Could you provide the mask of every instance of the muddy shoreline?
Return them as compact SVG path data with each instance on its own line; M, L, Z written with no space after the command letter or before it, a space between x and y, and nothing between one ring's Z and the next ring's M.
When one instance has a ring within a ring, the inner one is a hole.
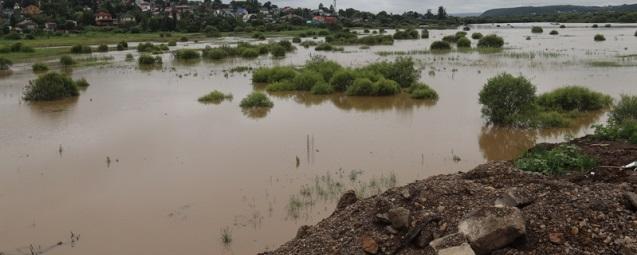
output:
M494 161L479 166L469 172L435 176L400 187L391 189L380 195L360 200L351 192L344 194L332 215L313 226L304 226L300 228L295 238L273 251L261 254L487 254L637 254L637 206L636 202L637 182L637 171L620 167L637 160L637 146L623 141L601 141L589 136L568 142L580 147L583 152L597 160L598 166L587 172L572 171L563 176L547 176L522 171L516 168L511 161ZM538 147L557 146L552 144L539 144Z

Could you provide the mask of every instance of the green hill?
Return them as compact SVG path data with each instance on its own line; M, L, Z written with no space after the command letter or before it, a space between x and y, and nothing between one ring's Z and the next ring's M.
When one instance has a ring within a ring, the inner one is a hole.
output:
M637 11L637 4L631 4L629 5L607 6L588 6L566 5L559 5L535 7L531 6L521 7L492 9L481 14L481 17L493 17L516 16L524 16L547 15L566 13L583 13L606 12L632 12Z

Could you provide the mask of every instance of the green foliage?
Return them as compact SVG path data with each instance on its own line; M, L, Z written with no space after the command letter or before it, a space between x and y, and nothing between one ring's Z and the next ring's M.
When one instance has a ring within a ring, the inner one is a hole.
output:
M431 44L430 48L432 51L436 51L451 50L451 44L450 46L449 42L443 41L435 41Z
M32 69L34 73L40 73L47 72L49 69L48 65L47 65L43 63L35 63L32 65Z
M374 83L374 85L376 92L373 96L388 96L395 95L401 92L401 89L397 82L396 82L392 80L384 79L380 79Z
M549 149L541 147L538 147L526 153L520 158L515 161L515 165L523 171L537 172L549 175L561 175L569 171L583 171L588 170L596 166L596 161L592 158L582 152L577 146L571 145L561 145L557 147Z
M55 72L51 72L38 77L35 81L30 81L26 87L24 92L23 99L27 101L46 101L62 99L68 97L78 96L79 92L78 88L74 81L68 76Z
M323 76L319 73L313 71L307 70L306 70L297 75L292 81L292 82L297 90L306 91L308 91L312 89L312 87L320 82L324 82Z
M482 38L483 36L483 34L478 32L475 32L471 35L472 39L478 40Z
M530 124L537 127L548 128L558 128L567 127L571 125L571 121L568 117L561 113L556 111L541 111L536 114L534 118Z
M151 43L140 43L137 48L137 51L140 52L144 52L149 53L166 51L169 50L167 46L163 44L159 45L155 45Z
M532 33L543 33L543 28L538 26L533 26L531 30Z
M230 100L233 98L232 94L225 94L217 90L215 90L199 98L198 101L202 103L219 103L222 101L227 99Z
M479 102L483 105L482 109L482 113L487 117L490 122L497 124L503 124L507 125L516 123L520 117L525 115L533 110L533 103L535 100L535 93L536 89L534 85L522 76L516 77L507 73L503 73L488 80L482 89L479 94Z
M156 56L154 57L150 55L146 54L142 54L138 59L138 64L141 66L147 66L158 65L162 65L162 59L160 56Z
M457 47L460 48L471 48L471 40L465 37L461 37L457 42Z
M279 44L273 44L272 47L281 46L287 52L293 51L295 48L291 42L287 40L282 40L277 43Z
M459 38L454 35L447 35L442 38L442 41L449 43L456 43L458 39Z
M72 46L70 52L74 54L87 54L92 53L92 49L88 46L84 45L78 45L80 44Z
M601 41L605 41L606 39L604 35L600 34L596 34L594 37L594 41L598 41L597 42Z
M609 115L609 122L614 123L622 123L628 121L637 121L637 96L622 95L620 101L616 104L612 110Z
M187 42L188 40L188 38L184 36L182 36L182 38L181 36L179 40L182 42Z
M294 37L292 40L293 43L301 43L302 39L299 37Z
M225 58L229 55L228 54L224 49L220 48L208 48L204 50L202 55L203 55L204 58L214 60L220 60Z
M320 81L311 88L311 93L317 95L323 95L330 94L334 92L334 88L327 83L323 81Z
M630 119L622 122L618 122L610 121L606 126L602 125L594 125L595 131L594 136L599 139L610 140L617 140L621 139L628 140L630 143L637 144L637 123L634 119Z
M328 43L324 43L319 45L314 49L317 51L344 51L344 48L340 47L333 46L333 45Z
M207 38L208 37L212 37L214 38L221 37L221 33L220 32L216 27L212 26L206 26L203 31Z
M417 30L413 29L409 29L402 31L403 30L398 30L394 33L393 38L397 40L415 39L419 39L420 37L419 33Z
M351 70L347 70L343 69L338 71L334 74L330 80L330 83L336 91L346 91L349 86L351 86L356 78L354 74Z
M281 81L280 81L269 84L265 87L266 91L271 92L284 92L295 91L297 90L295 85L289 80L283 80Z
M9 70L10 68L13 64L11 60L1 57L0 58L0 70L4 71L5 70Z
M256 83L272 83L285 80L292 80L297 75L297 71L293 68L289 67L275 67L271 68L259 68L253 72L252 81Z
M273 45L270 50L270 52L274 58L275 57L279 58L281 57L285 57L286 53L286 49L284 46L278 45Z
M438 94L432 89L427 85L423 83L417 83L410 87L409 91L411 98L415 99L428 100L433 100L438 99Z
M346 91L346 94L350 96L371 96L376 94L377 90L374 85L374 83L370 80L366 78L357 78L353 83Z
M166 44L171 47L177 46L177 41L173 40L171 40Z
M498 36L494 34L490 34L480 39L477 45L480 48L502 48L504 44L504 42L503 38Z
M458 40L463 37L466 37L467 33L468 32L463 31L459 31L457 32L456 32L455 36Z
M240 54L242 58L248 58L246 59L256 58L260 55L259 51L257 49L248 48L241 50Z
M328 60L323 57L313 57L305 63L305 69L318 73L322 76L325 81L329 81L335 73L343 68L341 65L334 61Z
M424 39L428 39L430 36L429 30L425 29L423 29L421 33L421 38Z
M73 58L67 55L61 56L59 62L64 66L71 66L75 64L76 62Z
M81 78L81 79L75 81L76 86L79 88L86 88L90 86L90 84L85 78Z
M253 92L250 94L240 102L240 107L245 108L269 108L273 107L273 102L264 94L260 92Z
M597 92L596 92L584 87L574 86L566 86L541 95L537 98L538 105L546 109L558 111L579 111L583 112L588 111L594 111L609 107L612 103L612 99L610 96Z
M108 52L109 49L107 45L103 44L100 44L97 49L98 52Z
M116 48L118 51L122 51L128 49L128 43L126 41L122 41L117 44Z
M181 49L174 52L174 55L176 59L186 61L199 60L201 57L201 53L200 55L199 51L192 49Z
M368 70L382 75L384 78L392 80L397 82L401 87L406 88L411 86L418 80L420 76L420 72L415 67L414 61L410 58L399 57L393 62L389 62L385 61L372 64L368 65L364 70Z
M32 53L35 51L32 47L24 46L22 42L18 42L16 43L9 45L11 46L0 48L0 53L9 53L11 52L16 53L20 52L25 53Z
M264 40L267 38L261 33L254 33L252 36L252 38L259 40Z
M559 35L559 32L556 30L552 30L552 32L551 30L549 34L552 35Z
M126 53L125 61L129 62L134 60L134 58L133 54L129 53L127 55Z
M392 45L394 44L394 40L395 39L390 36L386 35L378 35L374 36L368 36L362 37L357 39L356 43L370 46L377 45Z

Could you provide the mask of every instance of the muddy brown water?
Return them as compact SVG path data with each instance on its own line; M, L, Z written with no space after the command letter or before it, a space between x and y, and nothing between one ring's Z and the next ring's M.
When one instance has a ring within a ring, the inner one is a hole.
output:
M301 48L281 61L263 57L256 60L233 60L185 65L171 61L169 55L164 55L165 69L140 72L134 64L123 62L125 52L113 52L114 60L108 65L74 69L72 75L76 78L84 77L92 84L78 98L48 103L27 103L20 100L23 87L36 76L28 70L29 64L15 65L15 74L0 79L0 250L5 254L29 254L30 245L41 251L62 240L66 244L49 250L45 254L249 254L274 248L293 237L299 226L315 223L332 212L339 190L353 188L368 193L434 175L464 171L488 160L511 159L538 142L558 141L592 132L589 125L605 121L605 113L597 113L581 118L573 128L534 131L488 127L481 116L477 93L488 78L504 71L527 76L543 92L566 85L581 85L619 97L621 93L635 94L636 58L626 55L637 54L636 26L592 29L579 24L570 24L557 35L532 35L528 24L517 24L513 28L482 25L469 32L496 33L506 38L508 48L501 53L483 54L477 52L440 54L412 53L422 71L421 79L438 91L440 98L437 102L414 101L404 96L384 98L353 98L340 95L320 96L293 93L269 95L276 105L269 111L243 112L238 105L240 100L256 88L250 83L250 74L236 73L225 76L223 70L236 66L300 65L312 55L323 55L344 65L354 66L397 57L376 52L423 50L434 40L456 31L452 30L433 30L429 40L399 41L393 46L380 46L365 50L348 46L345 53L320 53ZM215 89L234 95L234 100L211 105L201 104L195 99ZM594 61L619 62L623 67L595 67ZM221 242L222 229L230 229L232 241L228 246ZM601 43L592 42L595 33L603 33L608 40ZM180 47L201 47L214 42L202 42ZM73 245L69 244L71 233L81 236Z

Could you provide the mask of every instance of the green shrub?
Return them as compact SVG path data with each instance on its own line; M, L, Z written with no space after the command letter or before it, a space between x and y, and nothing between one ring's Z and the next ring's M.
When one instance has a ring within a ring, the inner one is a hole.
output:
M273 45L270 50L270 52L274 58L275 57L279 58L281 57L285 57L286 53L286 49L283 46L279 45Z
M533 110L533 104L535 100L535 93L536 89L534 85L522 76L516 77L507 73L503 73L488 80L482 89L479 94L479 102L483 105L482 109L482 113L487 117L490 122L497 124L514 124L521 117Z
M13 62L8 59L1 57L0 58L0 70L3 71L9 70L10 68L13 64Z
M311 93L317 95L325 95L330 94L334 92L334 88L327 83L323 81L320 81L311 88Z
M74 81L68 76L55 72L51 72L38 77L35 81L30 81L26 87L24 92L23 99L27 101L46 101L62 99L68 97L78 96L79 94L78 88Z
M215 90L199 98L198 101L202 103L219 103L224 100L229 99L230 101L233 97L232 94L225 94L217 90Z
M615 105L613 109L609 115L609 122L614 123L622 123L628 121L637 121L637 96L632 96L622 95L620 101Z
M27 53L31 53L35 51L32 47L24 46L22 42L18 42L13 44L12 44L8 47L7 47L0 49L0 53L19 52Z
M292 40L293 43L301 43L302 39L299 37L294 37Z
M559 112L555 111L541 111L536 114L533 121L533 126L544 128L562 128L570 126L572 124L569 118L568 118L563 114Z
M248 48L246 49L242 49L240 54L242 58L248 58L246 59L256 58L260 55L259 51L255 49Z
M596 34L594 37L594 41L604 41L606 40L604 35L600 34Z
M409 91L411 98L415 99L426 100L433 100L438 99L438 95L435 90L434 90L427 85L423 83L417 83L410 87Z
M538 26L533 26L531 30L532 33L543 33L543 28Z
M451 45L448 42L444 41L435 41L431 44L430 49L433 51L449 50L451 49Z
M142 66L161 65L162 63L162 58L159 56L154 57L150 55L145 54L141 54L143 55L139 56L138 61L139 65Z
M260 92L253 92L250 94L240 102L240 107L245 108L269 108L273 107L273 102L264 94Z
M140 43L137 48L138 52L156 52L168 50L167 46L163 44L161 45L155 45L151 43Z
M372 81L366 78L357 78L353 83L346 91L347 96L371 96L376 94L377 93L377 89Z
M471 48L471 42L468 38L464 37L461 37L457 42L457 47L460 48Z
M549 34L552 35L559 35L559 32L556 30L552 30L552 32L551 30Z
M367 36L358 38L354 43L366 45L370 46L377 45L393 45L394 43L394 38L390 36L384 35L379 35L375 36Z
M442 38L442 41L449 43L453 43L457 42L458 39L459 38L454 35L447 35Z
M392 80L385 79L381 79L377 81L376 81L374 85L376 92L374 95L379 96L389 96L398 94L401 90L399 85L398 84L398 83Z
M166 44L171 47L177 46L177 41L173 40L171 40Z
M594 24L593 23L592 28L598 28L598 24Z
M34 63L32 66L32 68L33 72L38 73L47 72L49 69L48 65L47 65L43 63Z
M287 40L282 40L277 43L279 44L274 44L274 46L281 46L283 47L285 51L290 52L288 51L293 51L295 48L291 42Z
M331 79L330 78L330 83L335 90L338 91L343 92L341 91L346 91L348 87L352 85L356 77L355 76L352 71L348 70L340 70L336 72L335 72Z
M73 58L67 55L60 57L60 63L64 66L71 66L75 64L76 62Z
M425 29L423 29L421 33L421 38L424 39L428 39L430 36L429 30Z
M134 56L130 53L128 53L125 58L125 61L129 62L134 60Z
M188 38L184 36L183 35L180 39L181 42L187 42L188 40Z
M308 41L304 41L299 44L305 48L308 48L312 46L316 46L317 44L317 42L310 40L306 40Z
M564 24L560 25L560 28L563 28L561 29L566 28L566 25L562 25Z
M332 45L328 43L324 43L319 45L314 49L317 51L343 51L344 49L345 48L339 47L337 47Z
M306 61L305 69L311 71L318 73L322 76L325 81L330 81L333 75L338 71L343 69L343 67L335 61L327 60L323 57L312 57L310 60Z
M608 28L612 27L612 25L610 24L606 24L605 27Z
M420 77L420 73L415 67L414 61L410 58L399 57L393 62L389 62L385 61L377 63L371 64L364 69L380 74L385 78L395 81L402 87L405 88L409 87L415 83Z
M204 33L207 37L211 37L215 38L217 37L221 37L221 33L220 32L216 27L212 26L206 26L203 31Z
M594 137L599 139L610 140L617 140L621 139L628 140L630 143L637 144L637 123L634 119L631 119L620 122L609 121L609 122L606 126L602 125L594 125L595 130Z
M394 33L393 38L397 40L416 39L420 38L419 32L417 30L413 29L408 29L404 31L398 30Z
M252 36L252 38L259 40L264 40L267 38L261 33L254 33Z
M458 40L463 37L466 37L467 33L468 32L463 31L459 31L457 32L456 32L455 36Z
M558 111L579 111L583 112L600 110L609 107L612 103L612 99L610 96L597 92L596 92L584 87L574 86L566 86L541 95L537 99L537 104L546 109Z
M202 54L204 58L214 60L220 60L226 58L228 55L226 51L221 48L208 48L203 50L203 54Z
M253 72L252 81L256 83L271 83L286 80L291 80L295 78L297 74L296 70L290 67L275 67L271 68L259 68Z
M128 43L126 41L122 41L118 43L116 48L117 48L118 51L122 51L128 49Z
M577 146L571 145L561 145L551 149L540 147L531 150L515 161L515 165L523 171L537 172L549 175L560 175L565 173L568 171L583 171L588 170L596 166L595 160L583 153L581 151Z
M478 40L482 38L483 36L483 34L478 32L475 32L471 35L472 39Z
M296 86L289 80L282 80L284 81L280 81L269 84L265 87L266 91L271 92L281 92L296 91Z
M312 71L304 71L299 74L295 76L292 82L297 90L308 91L312 89L312 87L320 82L324 82L323 76L320 74L316 72Z
M103 44L100 44L97 49L98 52L108 52L109 49L107 45Z
M90 86L90 84L85 78L81 78L81 79L75 81L76 86L79 88L86 88Z
M498 36L494 34L490 34L490 35L485 36L479 40L478 45L479 48L502 48L504 44L504 42L503 38Z
M201 53L200 55L199 51L192 49L181 49L174 52L174 55L176 59L186 61L199 60L201 57Z
M88 46L82 45L77 44L79 45L76 45L72 46L70 52L74 54L85 54L92 53L92 49Z

